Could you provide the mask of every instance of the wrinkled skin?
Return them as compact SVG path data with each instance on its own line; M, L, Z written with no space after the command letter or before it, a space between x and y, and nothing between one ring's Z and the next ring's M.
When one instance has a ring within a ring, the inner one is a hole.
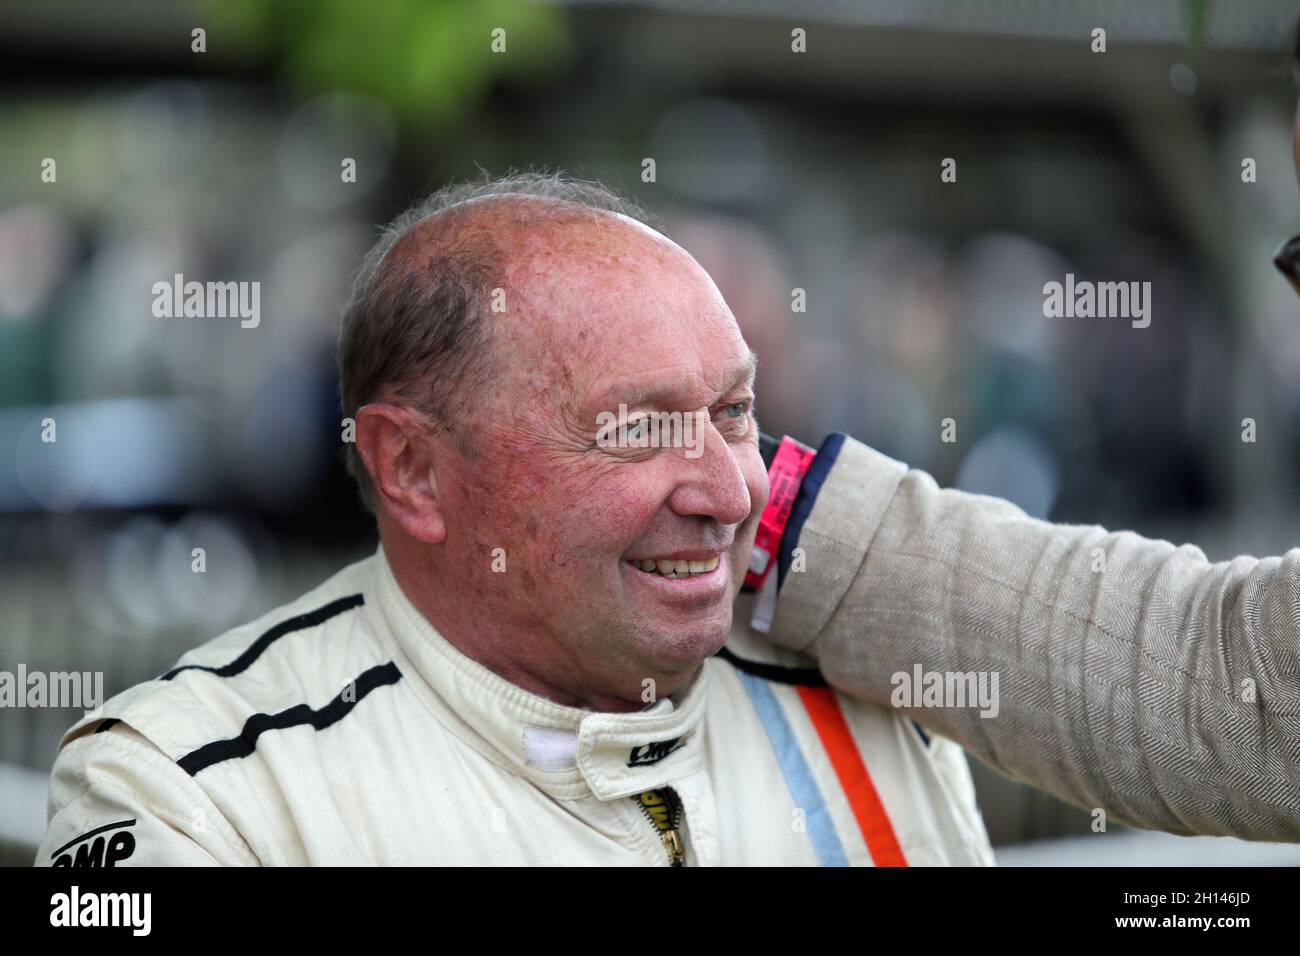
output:
M616 214L588 212L556 222L523 222L507 213L511 203L549 201L501 197L477 202L457 227L489 229L508 254L498 284L506 292L507 312L492 316L491 354L497 371L489 394L475 394L458 416L459 442L395 401L366 405L357 416L357 447L378 489L380 537L403 591L448 641L509 681L562 704L611 711L631 710L684 687L725 641L768 485L752 411L753 357L715 284L688 254L657 232ZM636 409L708 413L702 455L692 458L684 448L599 448L598 412L617 412L620 401ZM644 573L627 560L687 555L719 558L718 573L678 582ZM415 227L388 255L418 257L447 234L438 214ZM494 548L505 549L506 572L492 572Z

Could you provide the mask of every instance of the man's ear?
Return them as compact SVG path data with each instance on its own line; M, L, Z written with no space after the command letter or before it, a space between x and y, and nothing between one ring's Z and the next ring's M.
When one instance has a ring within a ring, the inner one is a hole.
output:
M377 504L412 537L427 543L438 544L446 538L446 522L438 482L439 455L446 453L446 447L431 435L420 417L409 409L384 403L373 403L361 407L356 414L356 448L376 490Z

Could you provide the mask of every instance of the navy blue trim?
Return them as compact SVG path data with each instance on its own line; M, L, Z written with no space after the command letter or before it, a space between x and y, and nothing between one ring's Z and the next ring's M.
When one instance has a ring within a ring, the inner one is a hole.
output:
M804 477L794 503L778 549L778 588L783 584L792 559L792 552L797 544L804 525L811 511L823 484L835 463L846 437L844 433L832 432L823 442Z

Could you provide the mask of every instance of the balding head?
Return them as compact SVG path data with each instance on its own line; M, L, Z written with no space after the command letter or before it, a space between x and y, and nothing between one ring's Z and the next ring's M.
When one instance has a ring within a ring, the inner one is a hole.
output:
M557 252L569 242L596 243L612 229L634 227L656 237L646 211L597 184L553 175L527 173L442 188L393 220L367 255L343 318L339 346L340 389L344 415L354 419L360 406L380 398L403 401L462 439L457 426L465 407L495 376L489 336L495 289L509 301L511 283L521 270L534 269L538 251ZM351 443L346 447L347 464L368 507L375 509L374 486Z
M377 250L343 334L344 399L356 419L356 448L370 485L384 551L405 594L453 645L514 683L564 703L612 710L641 706L648 685L670 696L725 642L760 512L769 494L752 413L753 357L716 285L687 252L643 223L640 213L585 184L576 200L546 179L562 195L537 195L506 184L403 218ZM671 423L650 444L626 440L652 418ZM624 423L611 443L610 418Z

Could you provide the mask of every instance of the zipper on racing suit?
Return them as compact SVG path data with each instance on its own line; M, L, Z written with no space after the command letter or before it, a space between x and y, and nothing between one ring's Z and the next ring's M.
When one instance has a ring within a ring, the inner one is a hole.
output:
M651 824L660 838L671 866L680 867L685 865L685 851L680 831L681 805L679 798L671 788L649 790L632 797Z

